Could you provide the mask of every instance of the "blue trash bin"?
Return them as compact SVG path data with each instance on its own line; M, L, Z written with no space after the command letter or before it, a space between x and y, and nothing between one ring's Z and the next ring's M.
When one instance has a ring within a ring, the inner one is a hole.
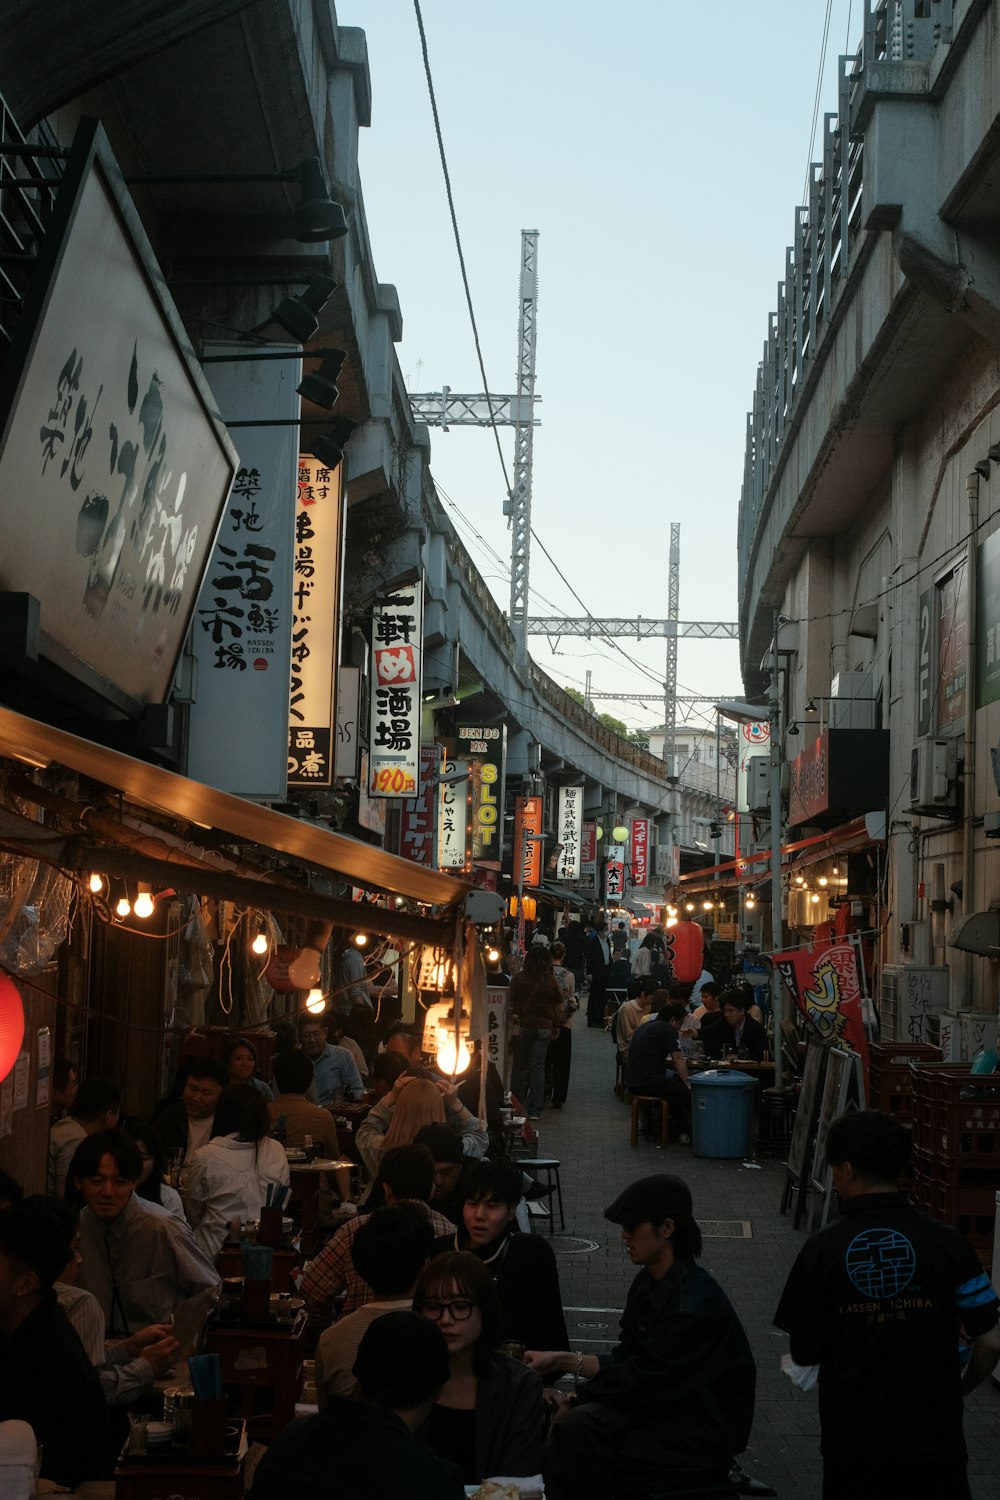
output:
M753 1099L755 1084L753 1077L738 1071L710 1071L692 1076L692 1121L693 1155L705 1158L744 1158L749 1154Z

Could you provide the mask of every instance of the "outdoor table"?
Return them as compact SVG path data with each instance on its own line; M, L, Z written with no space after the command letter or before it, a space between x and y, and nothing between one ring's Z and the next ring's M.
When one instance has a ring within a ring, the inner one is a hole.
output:
M207 1326L205 1351L219 1354L222 1386L239 1390L243 1416L254 1439L270 1440L292 1420L302 1381L303 1363L307 1353L306 1336L308 1321L304 1311L300 1311L292 1324L269 1323L256 1326L215 1322ZM255 1413L255 1394L262 1389L271 1393L271 1410L269 1414Z
M217 1460L207 1460L190 1456L171 1458L154 1451L134 1457L119 1456L114 1474L116 1500L175 1500L178 1495L187 1500L242 1500L245 1489L244 1469L247 1445L244 1431L236 1453Z
M350 1197L351 1182L350 1175L356 1164L351 1158L317 1159L311 1162L289 1159L291 1201L299 1207L300 1244L304 1255L311 1256L317 1248L318 1200L324 1174L334 1174L341 1201L347 1201Z

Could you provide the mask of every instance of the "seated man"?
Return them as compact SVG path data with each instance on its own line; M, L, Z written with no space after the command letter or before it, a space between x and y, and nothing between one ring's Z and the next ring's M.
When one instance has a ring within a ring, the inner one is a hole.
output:
M473 1167L472 1158L465 1153L462 1140L449 1125L435 1123L423 1127L415 1138L415 1143L427 1146L431 1151L434 1164L432 1194L429 1207L456 1225L462 1223L462 1212L465 1200L465 1183Z
M672 1001L663 1006L654 1018L639 1027L633 1035L629 1050L626 1080L629 1093L666 1099L682 1144L689 1144L691 1123L690 1084L677 1030L685 1012L682 1002Z
M303 1053L312 1064L318 1104L326 1109L349 1092L353 1098L360 1098L364 1090L362 1080L355 1061L347 1049L329 1044L327 1022L324 1017L305 1013L299 1021L299 1039Z
M303 1052L296 1050L276 1055L271 1066L275 1096L267 1107L274 1128L283 1115L285 1122L285 1142L288 1148L303 1149L306 1135L310 1135L321 1155L326 1158L339 1158L340 1151L336 1127L330 1112L310 1103L305 1096L314 1078L313 1064Z
M756 1062L763 1061L767 1040L763 1025L748 1014L753 998L749 987L738 985L725 990L721 996L723 1024L704 1029L702 1043L706 1056L719 1059L723 1054L723 1048L730 1047L734 1055L741 1055Z
M98 1379L78 1337L57 1302L52 1286L70 1256L69 1241L51 1219L27 1207L0 1211L0 1421L19 1419L30 1424L43 1451L41 1477L72 1488L85 1481L110 1478L113 1468L113 1452L108 1412Z
M256 1471L248 1500L328 1500L332 1494L350 1495L353 1500L382 1500L403 1495L409 1500L463 1500L465 1491L458 1470L415 1440L415 1434L426 1424L435 1397L449 1377L449 1350L438 1325L409 1311L387 1313L371 1325L362 1340L353 1369L362 1397L358 1402L334 1396L324 1411L288 1425L269 1446Z
M655 984L649 976L630 980L628 987L628 998L619 1009L614 1018L613 1033L617 1048L623 1059L627 1056L632 1037L639 1026L650 1017Z
M116 1341L155 1324L167 1323L184 1299L217 1286L220 1278L214 1266L199 1250L189 1230L171 1215L152 1215L141 1207L133 1192L142 1171L142 1158L134 1142L122 1132L108 1132L89 1137L78 1150L71 1170L75 1185L85 1204L80 1216L81 1266L79 1284L96 1297L104 1314L108 1337Z
M58 1120L51 1126L49 1146L48 1193L61 1199L64 1193L68 1169L78 1145L88 1136L97 1132L116 1128L119 1121L123 1091L118 1084L110 1080L96 1078L85 1081L76 1091L73 1103L65 1117Z
M166 1106L155 1119L162 1138L167 1155L181 1152L186 1163L196 1151L207 1144L212 1135L215 1109L223 1091L229 1084L228 1068L211 1057L190 1058L187 1063L187 1076L181 1097Z
M465 1200L457 1233L437 1239L435 1253L457 1249L471 1252L489 1269L496 1285L501 1314L500 1339L528 1344L544 1341L560 1345L568 1340L555 1255L547 1239L519 1232L514 1216L524 1192L524 1179L516 1166L504 1160L479 1162L468 1174L464 1182Z
M389 1312L411 1309L414 1285L430 1255L436 1237L423 1204L401 1202L364 1216L350 1249L355 1270L374 1295L373 1299L340 1319L321 1334L316 1347L316 1385L321 1408L331 1396L352 1397L357 1389L353 1369L360 1342L372 1323Z
M605 1500L611 1495L669 1489L669 1482L708 1485L727 1477L736 1455L746 1447L753 1420L756 1370L748 1339L737 1315L719 1285L695 1262L701 1251L701 1233L693 1217L691 1194L682 1179L664 1174L641 1179L624 1190L604 1215L621 1226L624 1246L639 1271L628 1292L618 1345L608 1354L528 1351L525 1361L543 1375L570 1374L587 1381L553 1423L542 1460L547 1500Z
M346 1316L372 1300L374 1293L355 1267L351 1253L354 1240L369 1216L358 1214L337 1230L316 1257L306 1263L300 1287L312 1313L330 1313L335 1298L345 1292L342 1315ZM414 1145L392 1148L384 1154L375 1186L379 1204L417 1203L426 1207L431 1197L435 1165L427 1146ZM451 1220L428 1207L429 1222L435 1236L453 1235L456 1227Z

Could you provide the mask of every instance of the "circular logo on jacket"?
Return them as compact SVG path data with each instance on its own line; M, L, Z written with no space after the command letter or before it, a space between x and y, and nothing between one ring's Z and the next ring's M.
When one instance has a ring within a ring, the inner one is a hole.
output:
M862 1231L850 1242L845 1257L845 1269L853 1285L863 1296L882 1300L897 1296L906 1290L913 1278L916 1268L916 1256L911 1242L897 1230L886 1227L874 1227Z

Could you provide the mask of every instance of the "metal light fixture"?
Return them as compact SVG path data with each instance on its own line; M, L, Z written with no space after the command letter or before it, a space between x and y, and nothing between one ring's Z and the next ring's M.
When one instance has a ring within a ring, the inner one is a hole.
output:
M305 374L296 389L298 394L315 404L328 410L332 409L339 397L336 378L347 357L346 351L332 350L326 354L318 370Z
M799 734L799 727L797 721L794 721L788 725L786 732L788 737L797 737Z
M974 466L975 471L985 480L989 481L991 474L991 468L988 459L983 459L976 462Z
M332 470L336 469L343 459L343 448L357 424L347 418L340 418L328 431L310 440L308 450L326 467Z
M316 334L319 326L318 316L339 285L333 276L321 275L312 278L303 291L280 302L271 314L271 320L277 323L299 343L305 343Z
M131 176L124 178L127 186L179 185L203 185L264 182L297 182L301 200L292 212L295 238L304 243L334 240L344 237L349 230L342 205L331 197L319 158L310 157L289 170L264 173L243 173Z
M818 711L817 706L811 697L805 705L805 713L814 713Z
M991 460L995 463L1000 464L1000 443L994 443L987 449L987 458Z

